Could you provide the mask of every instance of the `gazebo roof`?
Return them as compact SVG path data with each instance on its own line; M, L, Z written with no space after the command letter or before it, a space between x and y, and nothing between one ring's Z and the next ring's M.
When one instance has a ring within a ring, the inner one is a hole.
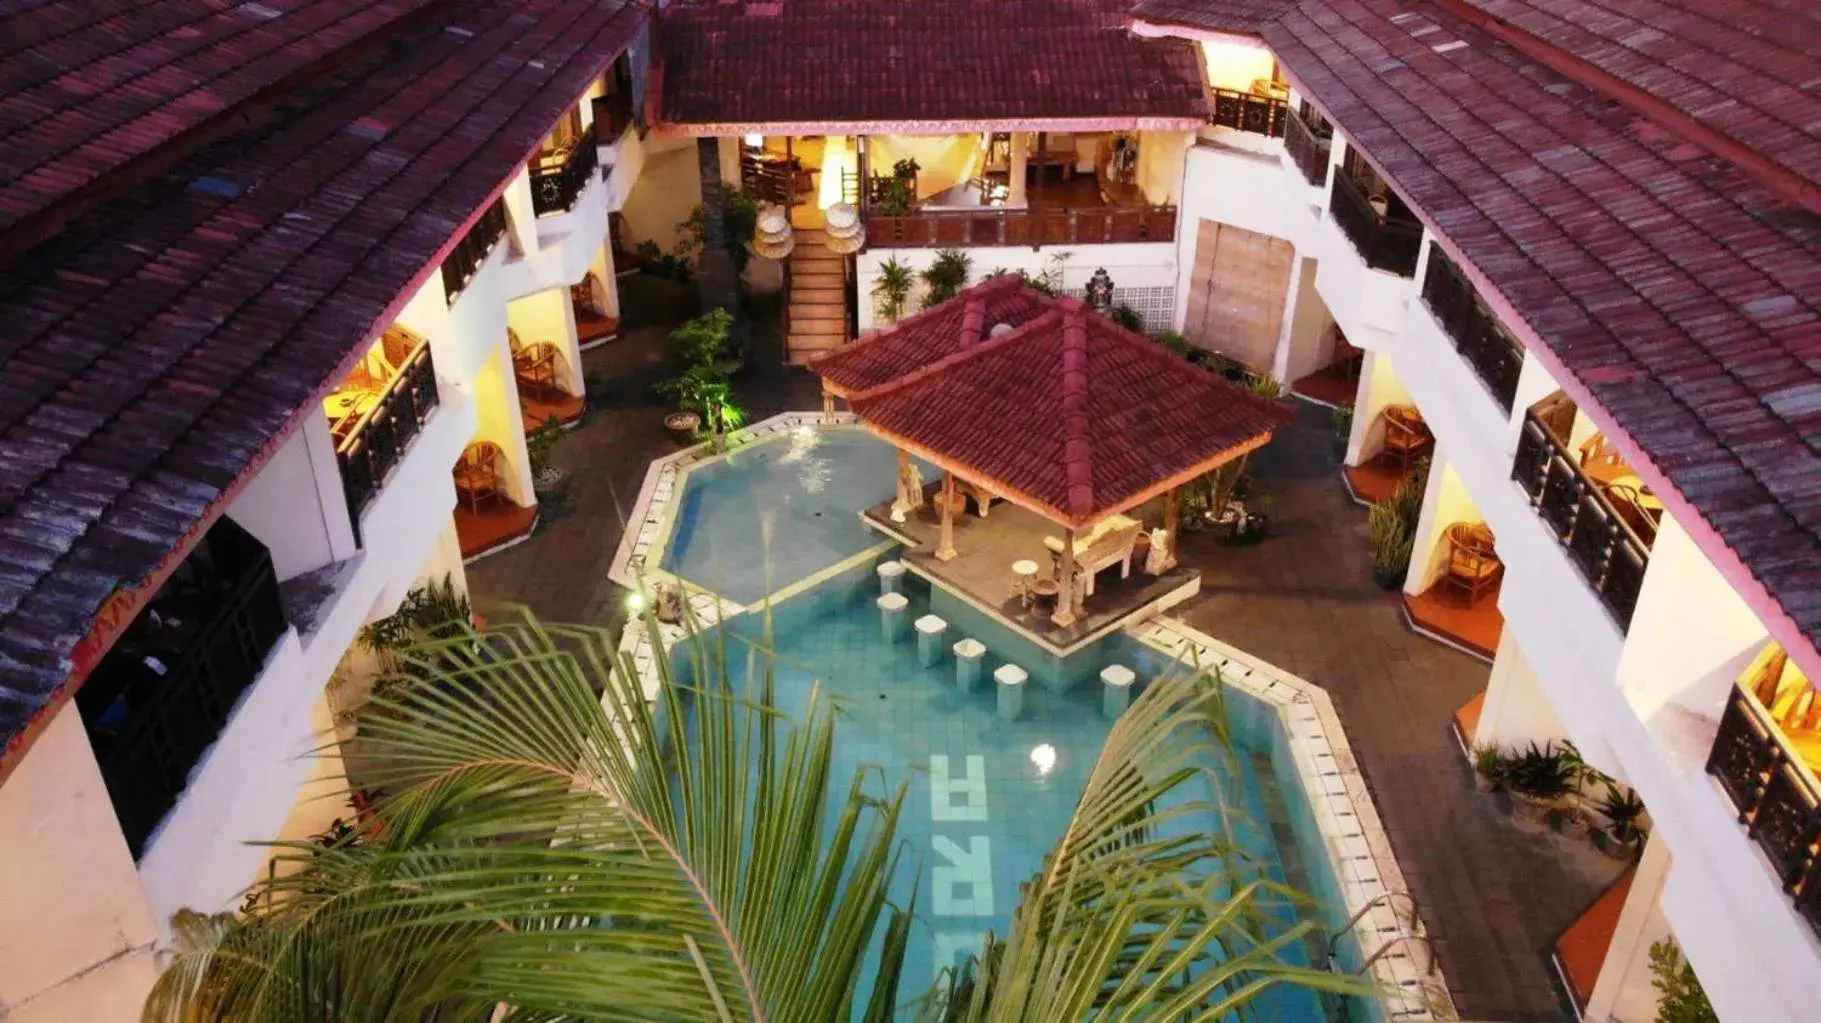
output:
M943 304L969 309L1018 296L1041 313L1002 335L974 342L930 338L929 322L906 321L906 336L892 341L897 329L863 343L912 363L916 337L940 354L915 369L848 397L853 410L872 430L927 460L1065 525L1078 529L1138 505L1262 445L1293 414L1287 405L1254 395L1174 355L1146 337L1120 327L1076 299L1052 299L1025 287L1002 293L990 284Z
M1051 310L1053 300L1029 287L1015 274L1002 274L959 293L956 297L899 322L892 328L842 347L812 360L809 366L823 378L826 389L843 397L878 386L985 340L991 327L1002 323L1017 327Z

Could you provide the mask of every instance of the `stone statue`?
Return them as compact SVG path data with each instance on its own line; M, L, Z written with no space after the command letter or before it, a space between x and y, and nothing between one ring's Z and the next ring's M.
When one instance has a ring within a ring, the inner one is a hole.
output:
M1160 575L1168 570L1172 562L1172 553L1168 548L1168 532L1160 527L1150 531L1149 545L1143 567L1144 573L1154 576Z
M906 521L909 511L922 507L924 484L921 472L914 460L906 460L898 480L898 493L891 510L891 517L894 522L902 523Z

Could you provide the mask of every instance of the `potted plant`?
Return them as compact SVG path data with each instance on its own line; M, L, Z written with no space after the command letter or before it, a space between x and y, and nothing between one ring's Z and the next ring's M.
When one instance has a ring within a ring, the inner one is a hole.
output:
M1337 455L1344 455L1350 439L1354 416L1354 406L1350 403L1341 403L1333 407L1331 416Z
M879 273L873 284L872 293L876 300L881 318L894 323L903 316L915 283L915 276L912 269L894 256L884 261L879 268Z
M680 409L666 416L665 426L675 432L686 433L693 439L698 431L705 431L713 436L717 449L723 446L725 433L744 423L744 413L735 400L730 378L739 364L728 357L726 349L733 318L727 310L718 308L682 324L670 336L685 349L687 367L678 377L659 383L655 389L676 396Z
M1395 590L1404 583L1414 544L1413 532L1389 501L1373 505L1369 512L1369 529L1372 575L1375 582L1385 590Z
M959 250L944 249L937 252L930 266L920 275L928 288L922 302L922 308L929 308L955 296L967 284L971 270L971 257Z
M1511 794L1513 817L1522 825L1539 829L1547 826L1549 812L1559 808L1564 797L1571 793L1575 780L1574 769L1552 742L1541 749L1533 741L1508 764L1505 774L1505 785Z
M1626 861L1636 857L1647 834L1643 821L1645 806L1635 791L1609 781L1606 786L1606 798L1599 808L1608 821L1604 828L1594 833L1596 847L1614 859Z
M552 460L555 448L566 432L564 425L554 413L526 437L527 451L532 473L534 491L540 499L556 496L564 489L568 475L566 471L555 465Z
M1482 793L1493 793L1503 782L1507 767L1506 755L1497 746L1490 744L1480 744L1473 747L1472 756L1475 773L1475 789Z
M1649 949L1649 966L1653 977L1651 985L1659 994L1654 1023L1719 1023L1719 1018L1692 967L1683 957L1673 938L1654 942Z

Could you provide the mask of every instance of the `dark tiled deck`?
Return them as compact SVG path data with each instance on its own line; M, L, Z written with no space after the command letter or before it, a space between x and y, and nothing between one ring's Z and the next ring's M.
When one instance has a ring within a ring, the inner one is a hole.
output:
M1036 514L1005 502L995 502L984 519L969 511L957 519L955 534L956 557L946 562L933 557L941 528L932 500L901 523L891 521L889 501L865 512L871 527L896 538L914 541L900 556L912 570L961 595L1062 655L1084 640L1147 610L1199 581L1199 572L1180 567L1155 577L1142 573L1142 555L1134 558L1130 577L1123 580L1116 565L1098 573L1094 594L1085 600L1080 620L1066 628L1055 625L1047 615L1030 612L1013 593L1012 562L1026 558L1039 564L1039 578L1052 578L1049 553L1042 540L1047 535L1061 536L1061 528Z
M1356 466L1344 466L1341 471L1347 486L1356 503L1367 505L1376 504L1390 497L1408 472L1388 455L1380 454Z
M1484 590L1477 601L1469 602L1465 592L1443 579L1416 597L1406 595L1402 598L1406 616L1412 627L1471 652L1489 661L1495 656L1503 627L1503 619L1498 607L1499 583Z
M1486 685L1487 667L1408 631L1395 598L1373 585L1367 565L1365 523L1340 485L1327 409L1308 409L1256 458L1260 482L1275 495L1274 537L1252 548L1223 548L1206 533L1184 537L1184 561L1203 572L1203 594L1177 611L1198 628L1303 676L1332 692L1408 880L1417 892L1464 1019L1535 1022L1571 1019L1548 962L1553 943L1613 879L1620 867L1582 843L1518 831L1494 797L1477 794L1451 731L1453 713ZM633 325L621 340L584 355L595 411L557 452L557 462L573 473L568 500L559 508L547 502L537 537L467 569L477 597L524 603L551 619L617 626L623 593L605 578L623 523L650 460L676 449L660 422L666 404L648 386L666 374L663 330ZM819 389L807 372L777 369L760 338L738 387L755 419L779 410L819 408Z

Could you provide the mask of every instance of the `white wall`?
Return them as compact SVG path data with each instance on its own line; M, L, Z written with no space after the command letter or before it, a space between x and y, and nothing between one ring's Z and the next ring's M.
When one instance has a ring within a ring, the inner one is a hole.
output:
M156 973L151 950L157 931L77 710L73 702L56 713L0 791L0 1018L12 1023L122 1023L135 1019Z
M1504 630L1499 642L1474 738L1475 743L1507 748L1524 746L1533 742L1541 746L1568 736L1568 730L1555 709L1530 662L1511 630Z
M1413 552L1403 592L1412 595L1422 594L1446 572L1451 549L1446 537L1447 530L1456 523L1484 521L1445 450L1438 445L1433 450L1430 471L1414 540Z
M310 416L231 503L226 514L264 544L271 553L277 577L281 582L355 555L356 548L334 451L334 443L326 416Z
M1171 242L1064 246L1036 249L1027 246L966 248L972 261L970 283L978 283L994 270L1023 271L1035 277L1053 269L1055 256L1063 256L1061 288L1065 291L1079 291L1097 269L1105 268L1115 284L1114 301L1120 303L1123 290L1142 288L1175 288L1177 279L1176 250ZM859 328L862 333L880 326L871 294L882 263L893 257L919 273L933 262L939 250L931 248L888 249L874 247L857 255L857 275L859 302ZM907 306L906 316L920 309L923 286L920 281Z

